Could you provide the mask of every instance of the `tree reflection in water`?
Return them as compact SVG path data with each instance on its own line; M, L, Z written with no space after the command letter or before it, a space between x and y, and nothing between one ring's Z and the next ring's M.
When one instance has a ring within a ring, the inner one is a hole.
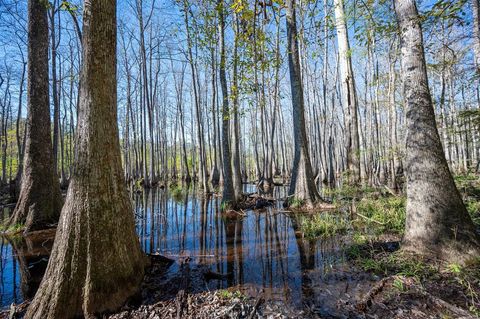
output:
M183 186L182 191L171 195L168 189L152 189L132 194L132 201L135 209L136 227L142 247L146 253L159 253L175 260L166 273L158 277L162 289L157 289L159 296L164 299L173 297L181 286L187 282L190 293L233 287L253 295L263 292L266 297L285 301L295 306L301 306L308 300L326 299L325 291L339 294L344 293L344 286L337 289L338 284L330 273L331 268L343 263L343 242L337 239L323 240L308 240L304 238L299 220L296 215L284 212L280 202L274 207L259 211L249 211L239 214L224 214L220 212L220 200L215 196L206 197L197 194L195 188ZM12 301L19 302L22 296L32 296L39 283L46 264L46 259L51 243L42 242L39 249L32 241L7 242L3 240L2 278L8 285L2 285L2 307L8 306ZM276 187L270 197L285 198L286 189ZM206 278L207 271L219 275L215 278ZM186 281L181 278L188 274ZM17 258L4 258L13 255ZM246 192L254 190L250 188Z

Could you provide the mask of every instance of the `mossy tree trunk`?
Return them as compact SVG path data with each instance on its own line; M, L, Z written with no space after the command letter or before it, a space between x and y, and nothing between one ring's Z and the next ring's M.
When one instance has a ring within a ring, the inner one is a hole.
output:
M28 110L26 130L23 170L19 199L12 215L8 222L8 226L24 223L26 232L47 228L57 223L62 207L62 201L58 179L55 170L52 149L49 103L48 34L47 8L44 1L38 0L29 0L28 5L28 83L27 106Z
M91 0L84 3L83 52L83 60L79 110L74 167L65 205L62 212L53 249L46 272L39 289L26 314L26 318L61 318L90 317L104 312L117 310L131 296L136 293L144 275L145 258L134 229L134 216L126 188L121 165L119 138L117 125L116 62L116 0Z
M407 127L406 146L407 212L405 235L403 241L403 248L425 255L432 255L439 258L459 262L474 257L478 257L480 252L480 240L473 223L466 209L449 170L436 125L434 110L428 85L426 66L424 53L422 32L419 15L414 0L395 0L395 8L401 36L401 45L402 73L406 106L406 123Z

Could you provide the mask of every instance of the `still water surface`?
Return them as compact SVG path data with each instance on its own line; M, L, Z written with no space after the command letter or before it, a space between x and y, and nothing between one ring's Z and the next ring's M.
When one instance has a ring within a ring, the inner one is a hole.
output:
M287 303L299 308L307 304L314 304L326 313L335 313L336 301L346 296L355 295L369 286L373 279L363 278L349 271L345 258L346 236L327 239L306 240L303 236L297 216L284 212L280 201L273 207L258 211L245 211L242 215L226 217L220 213L220 199L214 196L207 199L196 195L193 188L172 194L166 189L154 189L132 194L136 219L136 228L143 249L147 253L164 255L175 260L161 279L165 287L172 287L185 273L185 261L192 270L189 291L194 292L234 287L252 295L262 293L269 298ZM45 237L32 240L13 240L1 239L0 262L1 271L0 294L1 307L6 309L12 302L17 303L32 296L37 288L46 265L52 240ZM273 194L274 198L285 198L286 188L276 187ZM224 276L210 280L198 275L210 272ZM254 192L254 187L245 184L245 192Z

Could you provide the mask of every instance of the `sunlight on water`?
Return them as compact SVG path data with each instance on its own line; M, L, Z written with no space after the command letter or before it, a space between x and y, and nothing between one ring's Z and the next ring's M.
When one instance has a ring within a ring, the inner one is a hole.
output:
M176 261L161 278L162 284L166 287L162 297L169 298L175 294L173 287L185 273L182 264L188 260L190 281L189 292L196 292L231 287L253 294L263 292L267 297L285 301L293 305L301 305L308 298L323 299L322 303L332 294L341 295L354 278L335 278L330 271L335 268L340 269L345 262L344 248L346 244L344 236L322 240L306 240L300 228L297 216L284 210L280 201L273 207L258 211L248 211L225 215L220 212L220 198L215 196L207 198L197 195L195 189L185 187L171 195L167 189L154 189L132 194L137 230L142 247L146 253L164 255ZM46 244L46 237L27 242L20 239L14 243L3 238L1 249L1 278L0 295L2 308L8 307L12 302L21 302L24 296L31 296L37 288L46 265L46 258L52 239ZM275 187L273 198L286 198L286 187ZM212 280L205 280L205 273L212 273L222 277ZM253 186L245 185L245 193L255 191ZM338 287L339 280L343 282L342 287Z

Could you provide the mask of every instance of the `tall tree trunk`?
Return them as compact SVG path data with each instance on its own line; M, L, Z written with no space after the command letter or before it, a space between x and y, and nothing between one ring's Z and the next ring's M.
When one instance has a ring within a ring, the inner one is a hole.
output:
M406 125L407 129L406 146L407 212L405 235L403 242L404 248L422 254L432 254L439 258L458 262L470 258L477 257L480 252L480 239L469 216L449 170L436 125L434 110L429 89L423 45L423 39L419 16L414 0L395 0L394 4L401 36L402 75L403 79L406 104Z
M18 202L12 215L7 225L25 224L25 232L46 228L57 222L62 206L62 200L57 175L54 169L51 135L49 101L48 74L48 32L47 9L44 3L39 0L29 0L28 5L29 22L28 45L28 109L22 183Z
M288 0L286 18L287 23L288 55L289 69L291 88L293 112L294 136L294 149L295 149L293 166L289 192L290 199L294 198L302 201L308 207L313 207L322 200L316 188L312 169L309 156L305 120L303 90L299 59L295 7L295 0Z
M212 110L213 138L214 152L213 165L212 170L210 176L210 181L214 187L218 186L220 179L220 173L218 168L220 160L220 150L216 147L220 144L217 142L219 133L217 123L218 119L217 112L217 93L216 70L216 62L215 50L213 44L211 44L210 53L211 57L212 79Z
M473 43L475 63L476 71L478 77L479 75L480 78L480 1L478 0L471 0L472 11L473 21Z
M243 196L243 185L240 164L240 134L239 111L239 97L240 91L238 85L238 51L239 23L238 18L235 14L234 23L234 35L233 72L233 83L231 93L233 95L232 99L233 107L233 125L232 154L233 160L232 164L233 174L233 181L235 197L236 201L240 201Z
M50 45L51 51L51 57L52 67L51 71L52 75L52 96L54 108L53 121L53 151L54 165L55 173L58 173L58 149L60 130L60 99L58 90L57 67L56 69L57 61L57 50L59 42L57 40L56 33L55 16L58 9L58 5L57 1L53 1L52 6L49 11L50 27L50 33L51 41Z
M193 94L195 107L196 123L197 134L199 149L199 166L201 182L204 193L209 193L208 177L207 166L204 146L204 134L202 124L202 117L200 97L198 81L197 67L193 57L192 46L194 45L193 40L190 33L189 18L188 18L190 10L189 9L187 0L183 0L184 10L184 19L187 37L188 54L188 58L191 69L192 77Z
M233 183L233 177L231 161L231 156L229 138L229 124L230 120L229 101L226 76L226 63L225 40L225 33L224 0L217 0L217 7L219 18L219 37L220 57L219 74L223 100L222 103L222 110L221 114L222 118L222 149L223 171L223 185L222 202L223 206L235 206L235 195Z
M17 114L16 125L16 138L18 154L18 162L17 175L15 179L15 199L18 199L21 187L21 178L23 171L23 164L25 137L26 131L21 139L20 132L20 126L22 114L23 100L24 88L26 68L27 68L27 63L25 62L23 52L22 54L22 70L20 83L19 90L19 94Z
M83 60L75 162L71 182L47 270L40 287L26 314L26 318L59 318L92 317L103 312L116 310L124 303L126 299L136 293L143 277L145 261L135 230L134 217L122 170L118 128L117 124L116 63L116 0L105 0L103 1L85 1L84 9L83 46Z
M350 183L355 185L360 183L360 145L358 127L358 104L352 65L351 58L351 52L349 44L343 0L334 0L337 37L338 43L341 83L343 105L347 112L346 121L346 131L347 163Z

